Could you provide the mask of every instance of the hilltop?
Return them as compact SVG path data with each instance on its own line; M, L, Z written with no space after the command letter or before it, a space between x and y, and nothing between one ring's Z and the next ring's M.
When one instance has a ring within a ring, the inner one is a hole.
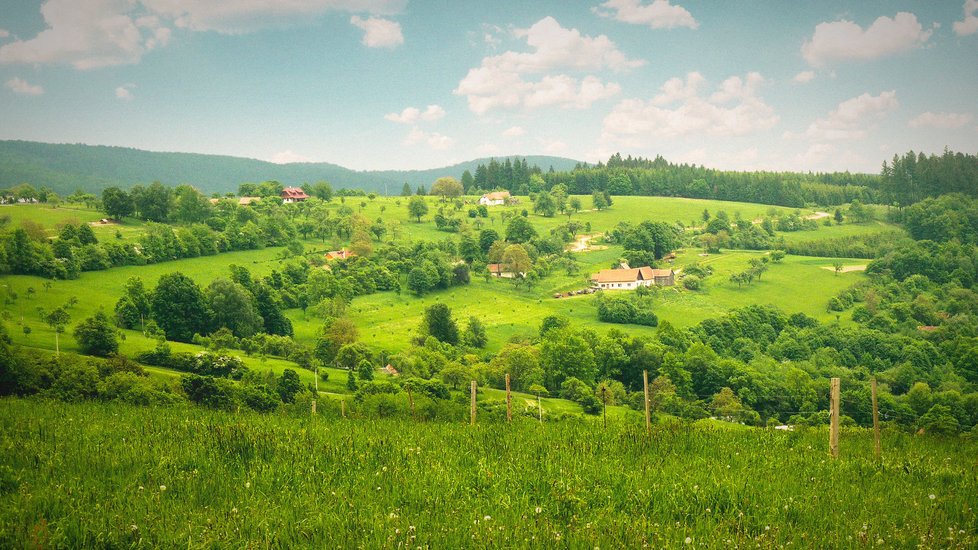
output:
M356 171L328 162L279 164L248 158L190 153L155 152L123 147L76 144L57 144L23 141L0 141L0 189L24 183L47 187L62 195L79 190L97 193L109 186L127 188L137 183L160 182L171 185L190 183L206 194L235 191L240 183L276 180L288 185L300 185L305 182L328 181L336 188L347 187L383 193L386 185L389 193L397 194L405 182L413 186L428 185L440 176L460 177L465 170L475 171L477 165L488 163L489 158L475 159L445 167L421 170ZM572 169L578 161L566 158L546 156L513 156L497 158L525 158L530 166L535 165L546 171L551 167L559 171Z

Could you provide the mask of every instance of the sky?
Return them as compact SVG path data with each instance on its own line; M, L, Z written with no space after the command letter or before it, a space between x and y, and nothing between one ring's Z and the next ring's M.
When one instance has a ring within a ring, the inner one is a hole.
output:
M358 170L435 168L477 158L508 155L556 155L589 162L605 161L614 152L733 170L847 171L877 173L883 161L906 151L978 153L978 0L876 1L557 0L553 1L283 0L0 0L0 138L240 156L278 162L330 162Z

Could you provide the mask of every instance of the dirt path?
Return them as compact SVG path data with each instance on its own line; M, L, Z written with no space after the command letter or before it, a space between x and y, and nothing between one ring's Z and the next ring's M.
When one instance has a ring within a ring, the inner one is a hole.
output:
M569 250L573 252L583 252L591 250L602 250L608 247L600 245L591 246L590 241L603 235L600 232L595 234L587 235L578 235L574 244L570 246Z
M832 215L826 212L819 211L809 215L805 216L804 219L809 220L817 220L829 217Z

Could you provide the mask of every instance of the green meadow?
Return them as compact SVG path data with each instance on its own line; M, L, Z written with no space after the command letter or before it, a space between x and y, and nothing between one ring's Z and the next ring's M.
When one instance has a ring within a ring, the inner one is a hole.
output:
M543 317L562 314L577 324L604 332L613 327L636 333L653 333L655 328L599 323L593 295L554 299L554 293L587 288L590 274L618 264L621 249L614 246L574 254L581 266L579 273L570 277L558 269L531 288L516 288L509 280L487 279L474 272L471 284L418 297L408 293L385 292L356 298L347 312L367 344L379 351L395 352L408 347L426 306L440 301L449 304L460 319L479 317L488 328L490 352L497 350L512 337L535 333ZM688 291L679 286L661 289L655 300L658 318L684 328L732 309L752 304L773 304L790 313L803 312L826 322L837 318L826 311L826 300L865 277L862 272L833 273L833 258L789 256L780 264L773 264L760 280L744 287L730 281L730 275L747 269L749 260L766 252L724 250L721 254L705 255L697 248L681 249L673 266L678 270L693 262L714 270L700 291ZM82 274L78 280L52 281L30 276L5 276L0 283L2 290L16 292L18 299L4 310L15 326L11 331L16 344L54 350L54 331L40 320L36 308L52 309L77 296L78 304L71 309L72 325L101 309L110 310L121 294L127 279L138 275L150 289L165 272L182 271L203 287L216 277L227 275L229 264L245 266L256 276L264 276L282 265L282 248L269 248L141 266L132 266ZM616 197L612 208L602 211L589 210L591 197L581 197L584 209L569 218L591 224L592 233L605 233L621 221L639 222L646 219L689 224L700 223L703 210L751 219L794 210L757 204L661 197ZM431 211L421 224L408 218L405 197L348 197L331 202L330 209L346 204L370 218L381 217L396 226L385 238L401 240L448 239L453 235L436 230L430 219L438 207L455 208L429 197ZM104 216L95 210L37 205L4 206L13 224L25 219L36 220L54 234L59 223L96 221ZM875 223L834 225L813 231L778 233L787 239L804 240L893 231L893 225ZM322 321L297 309L286 312L294 324L297 341L312 344ZM481 220L482 228L491 227L503 234L502 211L515 215L531 205L524 196L521 205L489 208L490 218ZM121 351L129 355L153 348L156 342L137 331L125 331ZM95 226L99 239L114 239L118 229L127 239L139 234L142 224L127 219L123 225ZM540 234L568 220L567 215L547 218L531 214L530 218ZM244 358L249 366L279 371L291 364L271 358ZM307 251L338 248L346 242L305 240ZM63 350L77 351L69 330L60 338ZM174 344L175 352L200 349L188 344ZM865 265L865 261L846 259L844 265ZM302 374L311 382L311 373Z
M639 414L609 420L607 428L597 421L542 423L520 416L511 424L481 416L476 426L449 422L418 423L405 419L356 420L338 418L331 406L327 415L228 413L194 407L138 408L116 403L71 404L34 399L0 399L0 546L8 548L87 547L221 547L460 548L464 547L543 548L555 547L856 548L974 548L978 541L978 518L973 502L978 486L975 440L915 436L884 430L882 462L874 460L872 431L846 428L841 435L841 459L828 459L825 429L803 429L791 432L662 420L647 436Z

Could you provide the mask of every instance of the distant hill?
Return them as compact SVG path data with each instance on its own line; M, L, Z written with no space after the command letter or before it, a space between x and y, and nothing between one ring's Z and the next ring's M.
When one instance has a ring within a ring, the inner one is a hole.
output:
M414 187L420 184L428 186L438 177L449 176L460 178L466 168L474 173L477 165L488 163L488 158L474 160L438 169L402 171L356 171L329 163L301 163L277 164L254 159L217 155L153 152L129 148L78 144L53 144L23 141L0 141L0 188L8 188L25 182L37 187L45 186L62 195L69 194L78 189L96 193L107 187L116 186L127 188L135 184L157 181L172 185L188 183L207 193L236 191L240 183L275 180L287 185L300 185L305 182L328 181L336 188L345 187L383 193L386 185L389 194L399 194L405 181ZM546 171L551 167L559 171L572 169L577 161L565 158L544 156L515 156L510 158L525 158L530 166L535 165ZM508 157L496 157L501 161Z

